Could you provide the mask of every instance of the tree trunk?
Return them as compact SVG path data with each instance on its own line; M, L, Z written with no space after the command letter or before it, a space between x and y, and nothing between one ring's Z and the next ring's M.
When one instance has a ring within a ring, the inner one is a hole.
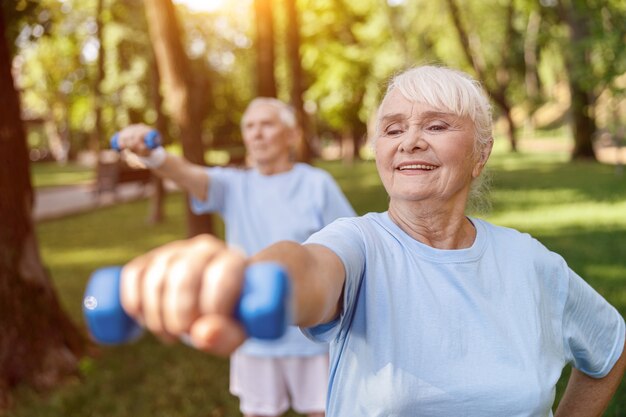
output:
M357 117L353 122L354 142L355 142L353 152L354 156L353 157L354 160L361 160L361 156L360 151L362 146L366 143L367 139L367 124L363 122ZM363 99L361 96L361 101Z
M292 81L291 92L291 103L296 113L299 126L302 130L301 140L298 146L297 159L303 162L310 162L312 158L312 148L310 143L313 136L312 127L307 114L304 109L303 95L305 91L300 51L300 47L299 18L295 0L286 0L287 22L287 57L291 70L291 77Z
M531 110L534 111L539 99L540 91L538 69L538 44L539 32L541 25L542 15L537 11L531 11L528 20L524 45L525 80L526 95L532 104Z
M172 115L173 121L179 126L183 150L183 156L192 163L205 166L202 138L202 120L197 115L202 92L196 88L189 60L184 50L181 40L181 33L172 0L145 0L150 35L160 75L165 87L166 96ZM203 233L213 233L213 219L211 215L194 215L191 211L187 198L187 219L188 235L192 236Z
M590 110L593 106L588 92L584 90L576 83L570 82L571 100L572 125L574 140L574 148L571 156L573 160L597 160L593 146L592 141L593 136L596 130L596 125L595 120L590 114Z
M152 75L151 80L152 98L157 116L156 121L156 128L160 133L164 144L169 143L168 136L167 121L163 109L163 99L160 90L160 76L157 63L153 55L152 62ZM165 205L166 192L163 181L160 177L153 175L152 180L153 192L150 203L150 213L148 219L149 224L157 224L162 222L165 218L164 203Z
M25 383L39 389L52 388L67 376L78 374L78 360L85 353L86 341L61 308L49 276L42 263L32 219L33 191L30 179L28 152L18 96L14 86L11 71L11 59L5 36L6 30L2 8L0 8L0 102L0 165L0 188L3 194L0 203L0 410L10 405L10 389L20 383Z
M102 123L102 103L103 99L101 91L101 85L105 75L104 71L105 53L103 32L104 30L104 25L102 20L103 10L103 4L104 0L97 0L96 16L97 36L99 46L97 64L97 69L96 78L94 84L94 108L95 118L90 147L98 156L99 154L103 134Z
M166 193L163 180L159 177L155 175L153 175L151 180L153 193L150 200L150 206L148 218L148 224L157 224L162 223L165 217L164 204Z
M362 121L356 111L351 111L348 115L347 119L349 128L345 130L341 137L341 156L344 163L350 165L356 160L361 160L360 149L363 143L363 139L367 137L367 124ZM352 108L357 109L363 101L364 97L364 90L360 90L354 93L351 103L355 103Z
M354 132L349 128L341 133L340 142L340 155L342 162L346 165L352 165L354 161L355 149L356 145Z
M342 162L347 165L351 165L356 161L361 160L360 150L367 135L366 125L359 120L355 120L349 124L350 128L342 132L340 144Z
M566 56L566 66L568 70L568 75L571 98L571 123L574 139L574 146L571 157L574 160L578 159L597 160L592 142L597 127L593 113L594 98L588 88L584 84L584 74L590 66L590 59L586 44L590 35L584 12L578 2L574 1L567 5L559 1L559 17L570 29L570 44Z
M516 126L512 116L512 109L504 91L499 91L491 95L494 102L499 106L502 111L507 123L507 134L512 152L517 152L517 141Z
M508 108L503 112L507 122L507 135L509 139L510 149L513 153L518 151L517 143L517 139L516 126L512 116L511 108Z
M275 63L274 33L273 26L273 10L272 0L254 0L254 4L257 29L257 41L256 45L257 57L257 69L258 73L257 84L257 94L261 97L277 97L277 91L274 71Z

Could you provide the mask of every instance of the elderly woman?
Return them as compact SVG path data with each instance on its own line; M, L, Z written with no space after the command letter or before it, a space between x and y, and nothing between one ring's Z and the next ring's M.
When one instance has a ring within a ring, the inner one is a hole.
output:
M551 416L556 384L566 363L572 363L574 368L556 416L600 416L617 388L624 371L625 324L620 314L568 267L564 260L528 235L465 215L474 182L480 177L492 149L490 105L478 84L462 72L426 65L406 71L393 79L378 111L375 147L377 169L390 199L388 212L337 220L308 239L303 245L287 241L272 245L248 261L213 238L202 237L167 245L131 262L124 270L123 289L126 310L143 321L148 314L163 318L149 320L155 332L177 335L188 331L201 349L218 354L229 353L246 338L232 314L239 292L244 266L251 262L271 260L284 264L293 283L293 318L311 338L331 342L331 368L327 415L331 417L359 416ZM184 273L167 275L169 269L185 264ZM162 267L159 273L145 273L155 263Z

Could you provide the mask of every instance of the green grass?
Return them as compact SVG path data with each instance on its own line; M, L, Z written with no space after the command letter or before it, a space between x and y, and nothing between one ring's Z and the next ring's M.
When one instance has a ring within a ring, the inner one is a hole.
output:
M94 169L74 163L68 163L64 165L53 162L40 162L31 164L31 174L32 182L34 187L50 187L67 185L84 184L93 181L94 175Z
M485 218L497 224L513 227L531 233L551 249L563 255L572 267L624 314L626 309L626 177L617 177L612 167L586 163L569 164L564 154L509 154L497 150L489 164L493 177L492 193L493 209ZM213 417L238 415L238 400L227 393L228 365L226 360L207 356L181 345L166 346L147 336L133 345L100 348L96 356L82 361L83 377L43 397L26 388L19 389L18 404L11 417L104 416L124 417L173 416ZM168 197L166 210L168 217L162 225L150 226L145 221L149 206L143 201L99 210L69 218L41 223L38 230L44 260L50 270L63 304L70 315L82 325L80 302L89 273L99 266L121 263L151 248L184 236L182 197L177 194ZM348 167L334 161L319 164L335 176L359 214L386 209L388 199L379 182L373 162L360 162ZM626 384L622 385L605 416L619 416L626 414ZM559 395L563 388L563 379L559 385Z

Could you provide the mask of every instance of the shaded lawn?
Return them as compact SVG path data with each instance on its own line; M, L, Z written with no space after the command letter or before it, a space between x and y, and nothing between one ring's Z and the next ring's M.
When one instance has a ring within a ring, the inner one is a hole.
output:
M95 172L93 168L86 167L72 162L62 165L55 162L40 162L36 163L31 163L31 174L32 182L34 187L49 187L82 184L87 184L93 181L95 177Z
M496 153L489 162L493 175L493 211L484 217L497 224L513 227L531 233L551 249L563 255L570 265L624 314L626 310L626 243L626 178L615 176L612 167L583 163L567 164L563 155L542 154L514 155ZM137 343L125 346L100 348L97 357L82 361L83 377L42 398L26 388L19 392L19 405L11 416L121 416L237 416L238 400L228 394L228 365L226 360L207 356L182 345L164 346L148 335ZM51 272L64 306L72 317L82 325L80 303L85 284L91 271L105 265L120 264L149 249L184 236L182 195L176 194L168 198L166 211L169 217L162 225L150 226L145 223L148 207L145 201L122 205L64 219L42 223L38 228L44 259ZM335 176L359 214L386 210L388 198L380 185L373 163L363 162L347 167L336 162L319 164ZM617 416L626 414L626 387L622 386L605 416ZM564 388L561 381L558 393Z

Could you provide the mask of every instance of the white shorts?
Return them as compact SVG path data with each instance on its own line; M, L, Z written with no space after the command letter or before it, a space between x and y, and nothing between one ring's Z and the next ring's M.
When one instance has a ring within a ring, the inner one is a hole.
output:
M325 407L329 375L329 362L328 355L297 357L254 357L237 352L231 356L230 367L230 392L239 397L241 412L245 414L254 414L272 416L279 416L290 408L301 414L323 412Z

